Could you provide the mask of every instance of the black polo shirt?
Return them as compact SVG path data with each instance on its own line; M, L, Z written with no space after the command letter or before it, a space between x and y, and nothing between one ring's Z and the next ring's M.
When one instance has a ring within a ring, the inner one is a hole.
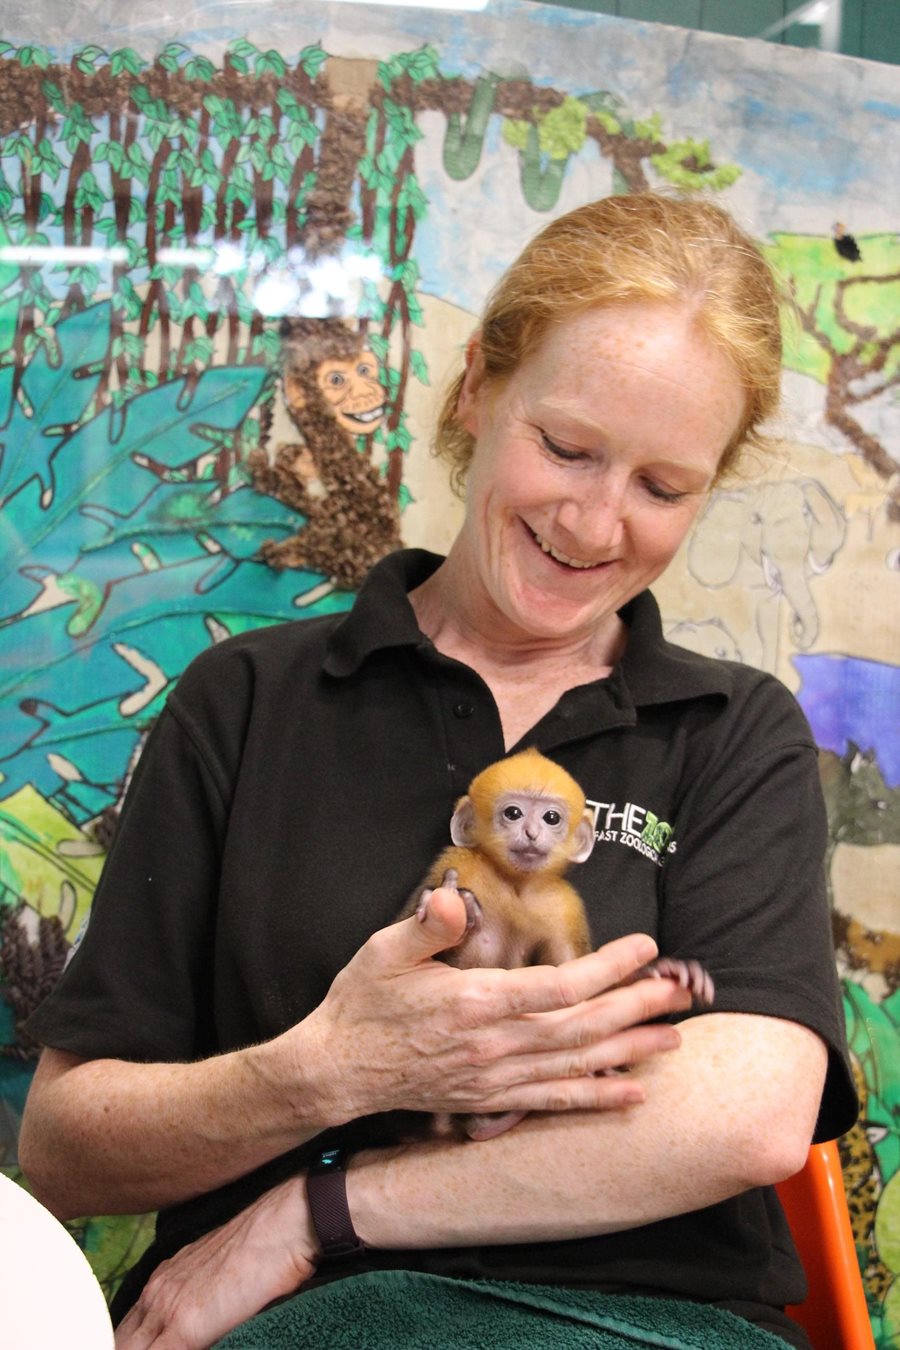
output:
M205 651L184 673L147 741L96 896L87 933L56 990L34 1016L29 1029L45 1043L87 1057L184 1061L244 1046L278 1034L318 1006L334 976L373 931L391 921L447 839L452 806L478 771L505 753L499 716L489 689L473 670L439 653L419 629L406 595L441 563L437 556L413 550L394 554L373 570L350 613L251 631ZM644 592L621 612L630 632L624 658L608 678L569 690L522 740L562 763L581 784L595 812L598 842L589 860L571 875L586 904L595 944L635 931L651 933L664 954L700 957L716 979L716 1010L781 1016L809 1026L829 1044L831 1061L818 1130L823 1139L847 1129L855 1116L822 875L825 826L812 734L792 696L770 675L686 652L664 641L654 600ZM801 1274L773 1193L764 1189L647 1227L593 1239L458 1251L368 1253L353 1270L381 1265L599 1287L647 1288L744 1307L797 1301ZM225 1188L162 1213L148 1265L227 1218L322 1147L322 1137ZM382 1138L377 1117L339 1130L359 1145Z

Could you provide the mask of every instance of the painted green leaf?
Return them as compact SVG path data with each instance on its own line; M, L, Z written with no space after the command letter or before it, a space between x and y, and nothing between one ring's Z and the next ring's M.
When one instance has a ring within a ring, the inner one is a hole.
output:
M188 79L195 79L207 82L211 81L215 76L215 68L212 62L203 56L197 56L186 62L185 73Z
M146 69L149 63L144 60L132 48L123 48L115 51L111 54L110 63L113 75L117 75L125 71L134 75L140 74L142 70Z
M422 80L439 78L438 52L432 45L427 44L418 51L412 54L408 62L407 69L414 82L421 82Z
M89 45L75 54L74 63L79 70L86 74L93 74L98 59L106 54L103 48L95 45Z
M421 352L417 350L413 350L410 354L410 365L413 373L420 382L426 386L430 385L426 360Z
M282 56L275 49L270 49L257 57L255 64L257 74L270 71L281 78L286 74L287 66Z
M504 141L515 149L524 151L528 143L530 125L528 120L504 118L502 126L502 136Z
M324 63L327 59L327 55L319 44L315 44L306 47L300 52L299 63L310 79L315 79Z
M41 88L46 99L57 112L62 112L64 107L64 100L62 92L58 85L54 82L48 79L42 81Z
M553 159L564 159L581 149L586 138L587 106L580 100L567 96L561 105L550 110L539 122L539 143L541 151Z
M46 69L50 65L49 55L44 49L31 45L27 45L18 49L18 58L21 65L25 67L34 65Z

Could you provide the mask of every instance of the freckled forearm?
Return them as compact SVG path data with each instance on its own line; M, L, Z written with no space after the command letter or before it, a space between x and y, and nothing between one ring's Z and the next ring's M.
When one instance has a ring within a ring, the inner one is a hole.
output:
M732 1015L683 1024L684 1045L636 1071L646 1085L647 1101L626 1111L569 1113L529 1117L509 1133L482 1143L431 1141L384 1154L372 1151L353 1159L348 1177L348 1202L358 1233L374 1247L402 1248L551 1241L624 1230L712 1204L794 1170L789 1149L771 1158L763 1150L764 1140L780 1130L793 1139L798 1168L812 1134L826 1052L814 1034L790 1023L772 1024L770 1019L740 1019ZM797 1100L797 1081L805 1075L809 1088ZM758 1055L766 1055L766 1078L760 1077ZM748 1022L761 1035L745 1037Z
M292 1069L295 1055L285 1056L277 1040L266 1044L188 1064L172 1063L140 1064L117 1060L83 1061L59 1051L47 1051L36 1075L25 1116L20 1149L22 1165L38 1197L57 1215L71 1217L84 1213L147 1212L213 1190L313 1137L331 1123L316 1074L305 1081ZM324 1057L310 1053L310 1060L317 1063Z

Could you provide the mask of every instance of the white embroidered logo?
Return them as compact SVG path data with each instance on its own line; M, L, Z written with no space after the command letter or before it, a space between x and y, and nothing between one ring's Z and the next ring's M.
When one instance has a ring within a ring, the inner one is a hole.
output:
M596 838L598 842L617 843L633 849L660 866L665 855L674 853L676 849L672 826L659 818L648 808L629 802L620 808L617 803L595 801L588 799L586 804L593 813Z

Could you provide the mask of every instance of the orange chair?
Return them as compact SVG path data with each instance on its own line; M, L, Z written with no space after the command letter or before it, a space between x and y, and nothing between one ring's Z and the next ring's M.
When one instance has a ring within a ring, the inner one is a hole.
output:
M812 1146L803 1171L777 1186L777 1190L807 1275L809 1294L803 1303L786 1310L805 1329L815 1350L874 1350L874 1342L850 1224L837 1145L834 1141Z

